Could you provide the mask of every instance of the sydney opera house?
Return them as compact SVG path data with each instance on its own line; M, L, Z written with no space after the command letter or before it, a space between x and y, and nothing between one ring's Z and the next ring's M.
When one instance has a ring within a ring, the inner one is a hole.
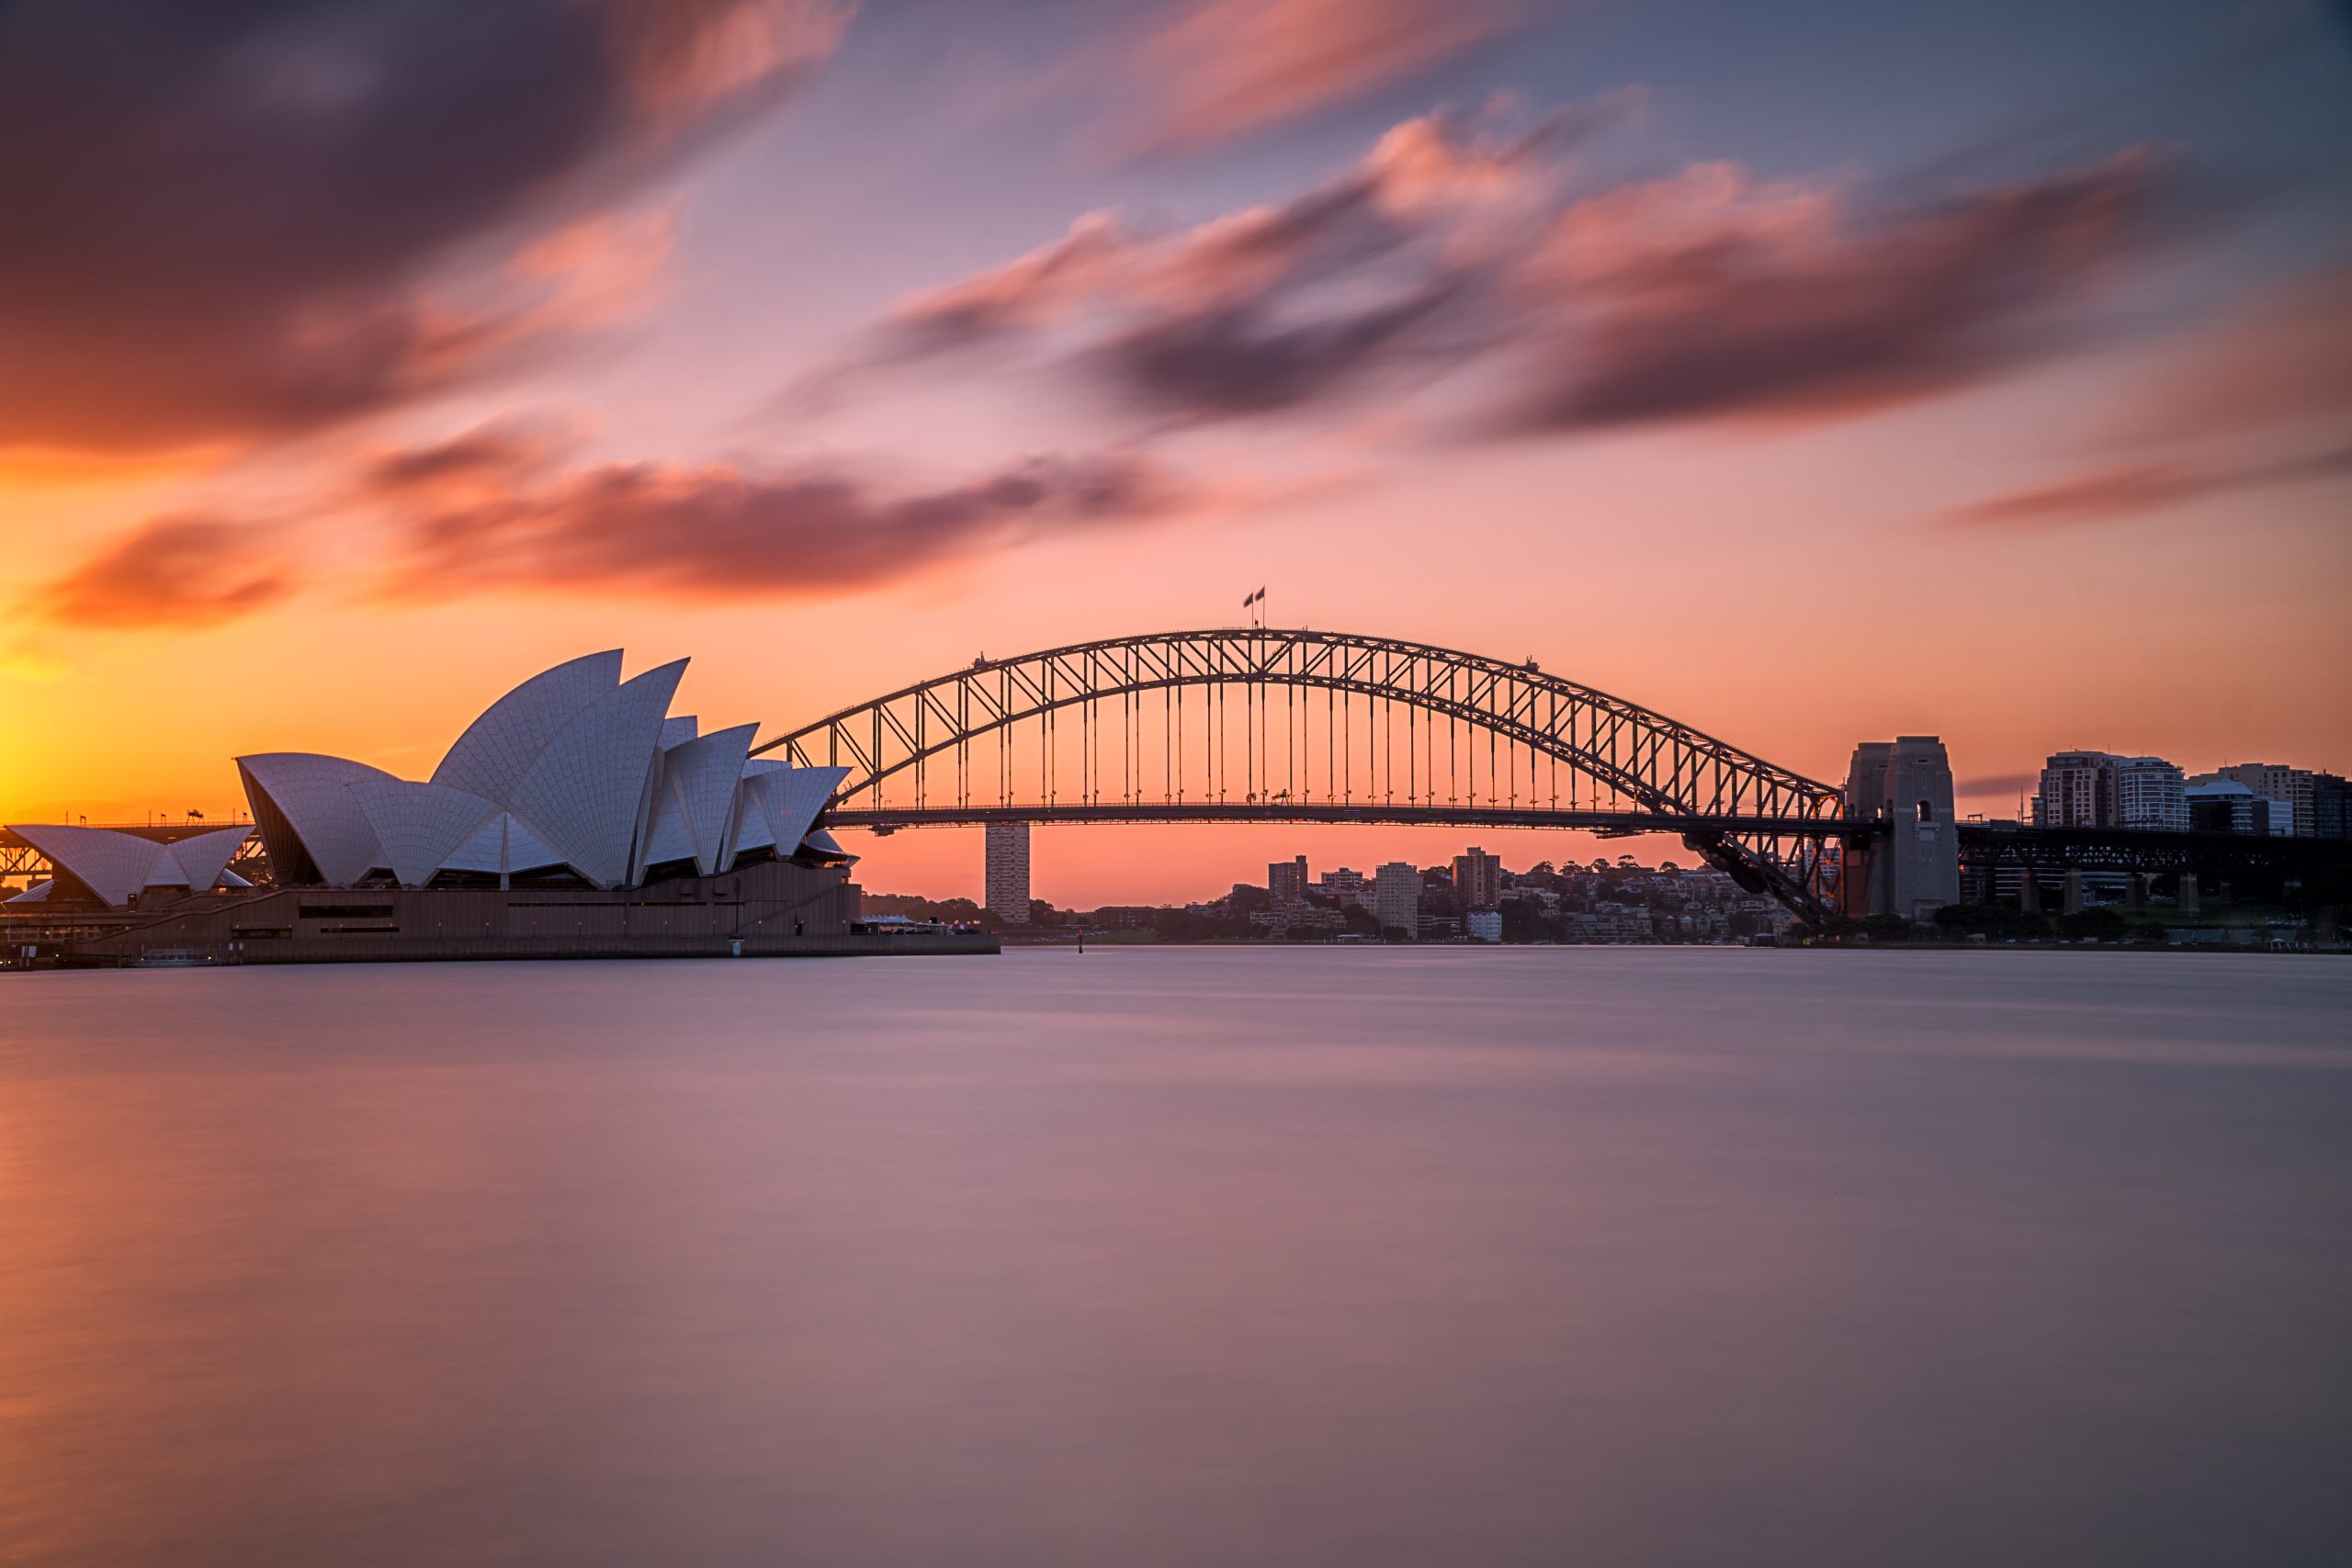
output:
M817 824L847 771L751 757L756 724L701 732L695 716L669 714L685 660L623 679L621 651L576 658L534 677L492 704L456 740L427 780L404 779L363 762L310 752L266 752L235 759L253 824L160 840L153 834L64 825L11 825L8 830L48 860L52 876L6 904L8 941L27 931L72 931L70 957L100 963L167 953L204 962L296 962L362 958L726 955L865 951L848 856ZM256 835L266 876L231 869ZM941 933L931 943L949 952L994 944ZM880 950L910 951L909 938L894 934Z

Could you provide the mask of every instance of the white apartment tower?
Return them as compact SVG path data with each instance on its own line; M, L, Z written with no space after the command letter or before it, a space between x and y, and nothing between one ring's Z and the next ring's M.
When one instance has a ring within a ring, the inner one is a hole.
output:
M1409 938L1417 937L1422 886L1419 871L1408 862L1393 862L1379 867L1373 883L1372 911L1383 929L1398 928Z
M2185 832L2189 828L2184 770L2162 758L2144 756L2112 758L2116 824L2121 828Z

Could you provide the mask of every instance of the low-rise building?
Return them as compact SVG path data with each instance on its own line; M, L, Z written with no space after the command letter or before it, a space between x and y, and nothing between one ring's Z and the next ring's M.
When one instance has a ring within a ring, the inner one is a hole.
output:
M2313 773L2284 764L2247 762L2226 765L2200 777L2207 780L2227 780L2243 784L2285 809L2286 824L2283 831L2293 836L2313 836L2314 829ZM2281 831L2274 823L2273 832Z

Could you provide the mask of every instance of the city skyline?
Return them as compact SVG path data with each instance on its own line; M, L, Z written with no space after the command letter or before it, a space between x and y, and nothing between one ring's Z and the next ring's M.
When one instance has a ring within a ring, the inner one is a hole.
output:
M2089 742L2205 770L2248 759L2345 772L2352 725L2330 663L2352 562L2344 529L2346 174L2313 152L2352 131L2343 6L2001 7L1853 26L1823 11L1396 3L868 6L774 0L655 8L514 6L498 23L397 7L370 30L329 4L258 8L209 35L139 6L105 27L29 10L0 22L0 128L51 154L0 192L44 241L0 263L18 355L0 368L0 690L23 738L0 756L0 809L16 821L229 807L237 783L218 759L287 739L406 776L513 671L596 646L699 654L680 704L787 727L971 660L1143 627L1227 625L1261 583L1272 622L1407 636L1554 669L1830 779L1858 734L1939 733L1952 750L1961 810L2009 815L2047 754ZM1037 885L1173 897L1194 860L1263 860L1280 835L1223 826L1038 835ZM978 886L978 832L860 840L883 885ZM175 104L201 177L175 179L107 114L134 99ZM1306 840L1363 864L1436 852L1443 829L1324 829ZM421 202L378 168L397 144L438 193ZM288 150L331 133L345 155L329 180Z

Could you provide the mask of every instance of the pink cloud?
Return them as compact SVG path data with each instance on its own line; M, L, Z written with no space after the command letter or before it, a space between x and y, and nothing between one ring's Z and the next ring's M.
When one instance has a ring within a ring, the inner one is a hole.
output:
M1492 116L1427 115L1394 128L1352 168L1293 197L1161 232L1098 212L1039 251L910 300L888 317L841 380L982 346L1050 355L1153 421L1205 422L1305 412L1466 370L1487 431L1558 434L1650 422L1724 418L1795 421L1838 418L1967 386L2066 346L2063 317L2159 242L2165 169L2144 152L1904 210L1880 210L1835 182L1761 181L1732 163L1696 164L1670 176L1598 191L1578 189L1573 150L1640 104L1622 93L1507 135Z
M1265 129L1419 75L1522 24L1526 8L1513 0L1184 0L1135 48L1129 71L1153 97L1136 137L1141 151L1159 152L1199 147Z
M2010 491L1957 508L1948 514L1951 521L1970 525L2021 528L2069 526L2132 518L2177 507L2213 495L2352 476L2352 446L2288 457L2236 464L2186 461L2123 465L2094 469L2052 483Z

